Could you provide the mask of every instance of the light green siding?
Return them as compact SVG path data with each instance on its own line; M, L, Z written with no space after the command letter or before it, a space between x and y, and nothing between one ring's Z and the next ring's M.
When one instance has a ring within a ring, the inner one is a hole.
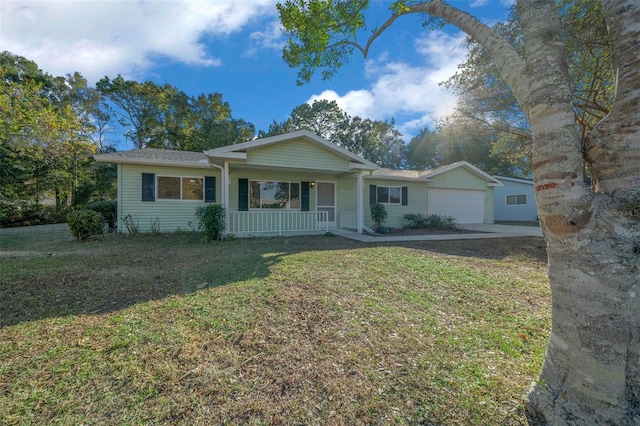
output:
M375 179L365 179L364 192L364 214L365 226L371 227L373 223L371 219L370 210L370 185L397 187L407 186L408 205L394 204L383 204L387 212L387 219L384 224L386 226L396 228L402 227L407 224L404 220L404 215L410 213L426 213L427 207L427 186L425 182L419 182L392 180Z
M432 178L428 185L431 187L465 189L470 189L487 190L487 181L466 170L462 167L458 167L438 175Z
M159 224L159 232L174 232L179 229L190 230L192 226L197 228L197 222L195 218L195 211L198 206L205 204L201 201L173 200L142 201L142 173L152 173L158 176L172 176L195 177L216 176L216 202L221 203L221 185L220 170L215 168L209 169L132 165L120 164L118 168L118 229L122 232L128 232L123 219L129 215L138 224L140 232L150 232L153 224Z
M338 171L345 171L349 170L349 161L316 144L307 142L303 140L294 140L247 151L247 157L246 164L264 166L284 167L315 170Z

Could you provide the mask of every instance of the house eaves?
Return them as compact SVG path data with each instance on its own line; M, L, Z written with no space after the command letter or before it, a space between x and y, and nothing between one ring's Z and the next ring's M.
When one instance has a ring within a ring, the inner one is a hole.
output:
M147 165L209 169L215 167L208 162L204 153L148 148L138 150L134 150L95 155L94 158L97 162L106 162L118 164Z

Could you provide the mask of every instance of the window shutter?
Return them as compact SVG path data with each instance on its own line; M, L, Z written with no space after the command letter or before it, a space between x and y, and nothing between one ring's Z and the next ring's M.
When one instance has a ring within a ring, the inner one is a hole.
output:
M216 176L204 176L205 198L204 202L211 202L216 203Z
M401 189L402 195L402 205L408 205L408 188L407 186L403 186Z
M377 189L376 185L370 185L369 190L370 188L370 204L376 204L377 202Z
M151 173L142 173L142 201L155 201L155 174Z
M249 211L249 184L248 179L239 179L239 192L238 211Z
M309 190L310 186L309 182L301 182L301 211L309 211L310 207Z

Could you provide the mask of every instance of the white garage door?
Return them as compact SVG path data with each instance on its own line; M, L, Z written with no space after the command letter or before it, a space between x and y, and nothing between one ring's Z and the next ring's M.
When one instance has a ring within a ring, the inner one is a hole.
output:
M485 213L485 191L477 190L447 189L435 188L429 188L428 193L428 213L441 215L452 216L456 219L459 224L484 223Z

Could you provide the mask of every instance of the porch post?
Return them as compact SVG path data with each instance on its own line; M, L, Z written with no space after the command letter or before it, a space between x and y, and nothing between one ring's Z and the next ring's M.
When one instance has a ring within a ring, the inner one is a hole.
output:
M224 225L225 233L229 233L229 216L230 212L229 203L229 163L226 159L224 162L222 177L222 200L225 211L224 220Z
M364 191L363 172L357 173L357 232L362 234L364 225Z

